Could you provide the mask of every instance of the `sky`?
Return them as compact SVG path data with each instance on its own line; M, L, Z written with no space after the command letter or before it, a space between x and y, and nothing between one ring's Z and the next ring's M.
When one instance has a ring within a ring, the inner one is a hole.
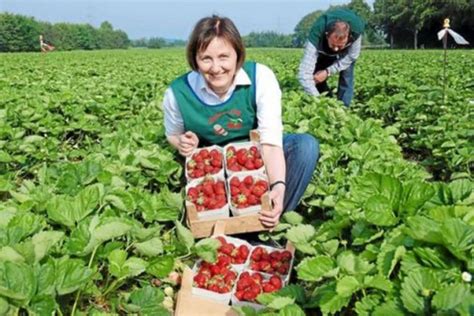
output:
M51 22L87 23L97 27L104 21L109 21L115 29L120 29L126 32L130 39L161 37L169 39L187 39L195 24L200 18L214 14L231 18L243 36L253 31L274 31L279 33L288 34L292 33L296 25L305 15L317 10L327 9L331 5L346 4L350 0L250 0L221 0L217 1L209 0L204 1L180 0L172 1L164 0L24 0L0 0L0 12L6 12L32 16L37 20ZM366 2L372 4L374 0L370 0Z

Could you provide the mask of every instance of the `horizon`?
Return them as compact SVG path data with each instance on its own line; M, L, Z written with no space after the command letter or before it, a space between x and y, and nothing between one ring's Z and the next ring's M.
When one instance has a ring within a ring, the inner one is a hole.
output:
M42 0L31 3L27 0L3 0L0 6L0 12L5 12L33 17L40 22L59 23L89 24L98 28L102 22L109 21L115 29L119 29L125 32L132 41L144 38L163 38L169 40L186 40L195 24L200 18L214 14L231 18L243 36L253 32L274 32L282 34L291 34L299 21L306 15L317 10L326 10L331 5L339 5L349 3L349 0L330 0L318 1L300 0L296 1L246 0L237 1L233 0L209 1L201 1L181 0L174 2L167 0L142 0L135 2L124 0L119 1L105 0L96 1L90 0L74 0L70 1L54 0ZM370 0L366 3L372 6L374 0Z

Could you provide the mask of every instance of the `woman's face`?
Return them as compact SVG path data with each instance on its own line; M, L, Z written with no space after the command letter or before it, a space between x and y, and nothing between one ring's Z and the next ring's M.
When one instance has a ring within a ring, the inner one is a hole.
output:
M210 43L206 49L197 53L196 60L199 72L203 75L209 87L219 96L224 96L232 84L236 72L237 60L237 53L231 44L223 38L215 37Z

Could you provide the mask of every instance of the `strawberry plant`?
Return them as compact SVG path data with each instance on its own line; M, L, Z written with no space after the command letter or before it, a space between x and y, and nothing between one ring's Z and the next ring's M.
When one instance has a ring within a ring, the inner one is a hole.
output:
M164 136L163 115L160 105L166 88L174 78L187 71L181 50L61 52L54 54L1 54L0 63L0 308L1 314L140 314L171 315L178 279L184 265L192 265L198 257L213 264L219 260L221 243L214 239L196 240L182 223L186 164L182 164ZM248 57L269 66L276 74L283 92L282 110L285 133L311 133L320 140L321 157L315 174L296 212L285 212L279 226L264 238L292 241L296 248L291 283L283 288L249 298L267 307L260 313L290 315L319 314L410 315L451 314L469 315L472 304L473 245L472 118L473 81L472 52L468 50L451 51L452 61L448 70L447 98L443 101L437 51L363 51L356 67L355 103L348 110L333 98L308 96L301 91L296 76L301 50L248 50ZM235 148L235 165L243 171L249 159L258 170L258 150L241 156L239 165ZM240 180L234 188L249 190ZM229 166L227 151L221 161ZM256 314L242 307L241 311L250 315Z

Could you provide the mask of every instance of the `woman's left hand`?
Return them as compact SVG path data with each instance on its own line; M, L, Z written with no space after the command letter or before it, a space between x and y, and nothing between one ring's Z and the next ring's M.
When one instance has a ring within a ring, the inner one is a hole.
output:
M285 186L281 185L276 185L273 189L269 194L270 200L273 207L271 211L260 211L261 217L260 215L260 220L265 226L273 228L279 223L279 219L283 211L283 205L285 190Z

